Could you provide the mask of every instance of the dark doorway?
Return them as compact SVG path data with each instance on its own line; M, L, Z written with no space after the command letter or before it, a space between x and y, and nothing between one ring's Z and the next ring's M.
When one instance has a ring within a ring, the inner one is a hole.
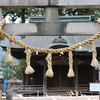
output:
M52 87L59 88L70 87L74 87L74 78L68 78L67 75L69 68L69 66L65 65L67 66L53 66L54 77L50 78L47 78L47 86L48 88Z
M89 66L85 65L83 66L78 66L78 83L79 85L77 86L82 87L88 87L89 86L89 82L93 82L93 70L95 70L92 66L88 65Z
M33 74L29 74L29 79L28 77L29 81L29 85L43 85L43 66L34 66L34 68L35 72Z

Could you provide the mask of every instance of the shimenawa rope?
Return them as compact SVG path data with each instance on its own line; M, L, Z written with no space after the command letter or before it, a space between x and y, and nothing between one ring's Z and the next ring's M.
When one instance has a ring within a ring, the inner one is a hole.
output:
M72 51L69 51L68 56L69 54L69 70L67 76L70 77L74 77L75 75L74 76L73 65L73 56Z
M47 53L48 55L46 56L51 55L56 53L65 52L69 52L69 53L71 56L69 57L69 61L70 63L70 58L72 60L72 55L71 52L75 49L81 47L79 46L83 46L87 44L91 44L92 46L93 59L91 65L95 67L99 66L98 65L98 63L96 57L97 53L96 55L96 48L93 42L99 37L100 37L100 32L96 33L93 37L82 42L74 45L70 47L67 47L59 49L42 49L30 46L16 40L15 37L13 37L8 34L1 29L0 28L0 40L4 40L5 38L5 37L9 39L11 41L18 45L19 45L28 50L29 49L32 51L36 51L34 52L38 51L40 53ZM52 75L46 74L46 75L50 77L53 76L53 71L51 69L53 68L48 66L48 68L47 72L52 72ZM69 62L70 67L69 70L71 70L73 73L73 75L69 75L69 74L68 72L68 77L70 77L74 76L74 74L73 70L72 65L71 66L72 62L71 60L71 65ZM2 29L3 24L4 26L5 21L3 18L0 23ZM51 58L49 58L48 60L47 58L48 65L52 66L50 65L53 65L49 63L51 63ZM29 72L28 73L29 75Z
M35 71L30 65L31 52L30 48L29 50L28 48L26 55L26 60L27 64L25 72L25 74L31 74L35 72Z
M48 69L46 73L46 76L49 77L53 77L54 74L52 68L52 54L50 53L48 53L46 58L48 65Z

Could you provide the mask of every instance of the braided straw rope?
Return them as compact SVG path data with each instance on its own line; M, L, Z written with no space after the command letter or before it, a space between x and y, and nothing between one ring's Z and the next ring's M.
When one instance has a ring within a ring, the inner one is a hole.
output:
M16 44L21 46L26 49L28 49L28 48L32 51L36 51L34 52L38 51L40 53L52 53L53 54L63 52L73 51L75 49L80 47L81 46L85 46L83 45L89 44L94 41L100 36L100 32L96 33L93 37L82 42L69 47L67 47L60 49L43 49L42 47L42 49L34 47L27 45L24 43L20 42L14 38L13 38L8 34L1 29L0 30L0 34L3 34L6 38L10 40Z
M3 18L0 22L0 28L1 30L3 26L6 22L6 19Z
M25 74L31 74L35 72L35 71L30 65L31 52L31 51L32 50L28 49L26 54L26 58L27 66L25 70Z
M100 66L99 65L98 62L96 58L97 57L96 48L96 44L95 46L94 42L92 42L91 45L93 56L92 54L92 59L91 66L96 67Z
M7 22L5 21L7 20L3 19L0 21L0 29L2 29L3 25ZM5 38L3 34L0 34L0 40L4 40Z
M5 37L13 42L18 45L22 46L23 48L28 49L28 48L32 51L36 51L34 52L38 51L40 53L48 53L46 54L50 53L55 54L55 53L66 52L73 51L75 49L81 47L79 46L83 46L87 44L91 44L91 42L93 42L100 36L100 32L96 33L93 37L82 42L69 47L67 47L60 49L42 49L34 47L27 45L24 43L20 42L14 38L12 37L1 29L0 30L0 35L4 36Z
M79 46L83 46L87 44L92 44L90 43L94 44L91 42L94 42L99 36L100 38L100 32L96 33L93 37L82 42L74 45L70 47L66 47L61 49L42 49L34 47L27 45L24 43L20 42L15 39L15 36L14 38L12 37L1 29L0 30L0 39L3 40L6 38L4 37L8 38L8 39L16 44L21 46L26 49L30 49L32 51L36 51L34 52L38 51L40 53L47 53L49 55L62 52L67 52L71 53L68 51L73 51L75 49L81 47ZM96 57L96 54L94 53L96 53L94 49L93 51L94 46L92 45L93 59L97 58ZM97 65L97 61L96 64L92 64L97 60L93 60L91 64L92 65L96 67ZM50 59L52 58L48 59L47 60L48 64L51 63L52 63ZM70 76L69 73L68 76ZM3 25L2 23L1 25ZM71 66L73 65L69 65ZM73 67L69 67L71 68ZM49 69L51 69L50 67ZM52 74L51 76L53 76Z
M7 49L7 56L5 60L6 63L12 63L13 61L12 57L11 56L11 52L10 48L11 48L12 41L9 40L9 42L6 49Z
M53 77L53 73L54 75L52 68L52 60L51 62L52 58L52 54L50 53L49 52L46 58L48 65L48 71L47 69L46 76L49 77Z
M68 56L69 54L69 70L67 76L70 77L74 77L75 75L74 76L73 65L73 56L72 51L69 51Z
M98 22L100 23L100 18L98 18Z

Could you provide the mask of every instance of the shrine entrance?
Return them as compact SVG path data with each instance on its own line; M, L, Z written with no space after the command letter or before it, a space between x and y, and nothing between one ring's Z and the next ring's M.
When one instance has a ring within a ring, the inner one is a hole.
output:
M61 65L57 66L59 65L54 65L53 68L54 73L54 77L50 78L49 76L47 79L47 89L49 90L53 90L51 89L56 90L56 89L59 90L57 89L62 90L66 90L75 89L75 77L70 77L72 78L67 77L68 69L69 69L68 65ZM78 66L78 88L80 89L85 86L86 88L89 87L89 82L93 82L97 79L98 79L97 75L95 74L97 73L93 67L85 65L86 66ZM75 65L74 68L75 70ZM88 70L85 70L86 69Z
M75 87L74 86L74 78L73 77L69 78L67 77L68 69L69 69L68 65L59 66L55 65L57 66L53 66L54 76L55 77L49 78L48 76L47 81L47 88L55 88L53 87L61 89L66 88L64 89L69 88Z
M34 66L35 72L36 73L30 74L29 73L28 80L28 85L43 85L43 66Z
M89 65L80 65L82 66L78 66L78 85L79 89L81 87L89 87L89 82L94 82L97 80L95 79L99 79L98 78L96 74L98 72L94 69L96 68L94 68Z

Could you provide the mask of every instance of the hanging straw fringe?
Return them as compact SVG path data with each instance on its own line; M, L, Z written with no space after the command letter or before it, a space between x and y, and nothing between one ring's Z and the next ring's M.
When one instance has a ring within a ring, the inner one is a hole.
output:
M0 40L3 40L1 41L5 40L4 33L1 28L0 30Z
M67 76L70 77L74 77L75 75L74 76L73 65L73 56L72 51L69 51L68 56L69 54L69 70Z
M93 56L92 54L92 59L91 66L96 67L98 67L99 66L98 61L96 58L97 56L96 49L96 47L93 41L91 45Z
M27 66L25 72L25 74L32 74L36 71L30 66L30 64L31 52L31 51L32 50L28 49L26 54L26 58Z
M11 48L12 41L9 40L9 41L8 45L6 49L7 49L7 56L5 60L6 63L12 63L13 61L12 57L11 56L11 52L10 48Z
M1 30L3 26L6 22L6 19L3 18L0 22L0 28Z
M3 18L0 22L0 29L2 29L3 26L6 22L7 21ZM0 30L0 40L5 40L4 34L3 34L2 30Z
M48 65L48 71L47 69L46 76L49 77L53 77L53 73L54 75L52 68L52 60L51 62L52 58L52 54L50 53L49 52L46 58Z
M100 18L98 18L98 22L100 23Z

